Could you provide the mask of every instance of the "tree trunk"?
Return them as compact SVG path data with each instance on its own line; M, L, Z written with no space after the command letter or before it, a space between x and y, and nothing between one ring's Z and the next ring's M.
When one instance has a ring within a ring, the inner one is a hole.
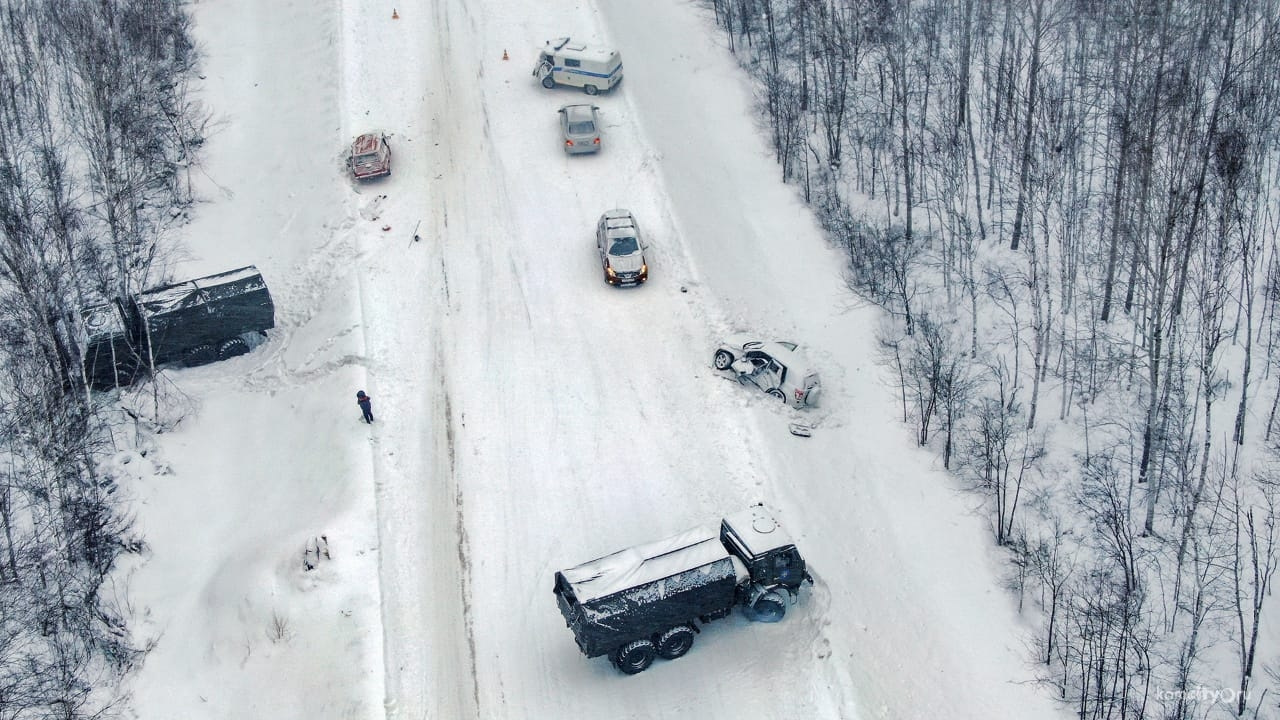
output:
M1032 0L1032 39L1030 63L1027 88L1027 97L1023 127L1018 186L1018 193L1010 247L1011 251L1019 249L1022 233L1022 228L1028 202L1030 176L1039 80L1038 76L1041 65L1041 50L1044 31L1044 0Z

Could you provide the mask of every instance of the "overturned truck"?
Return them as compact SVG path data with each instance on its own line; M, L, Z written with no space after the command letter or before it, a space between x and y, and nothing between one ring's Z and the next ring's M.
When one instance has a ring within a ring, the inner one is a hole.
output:
M786 609L784 593L794 602L803 581L814 582L793 542L765 506L757 505L714 524L685 531L672 537L627 549L555 574L554 592L559 608L583 653L588 657L606 655L622 673L635 674L648 668L656 656L672 660L687 653L700 630L695 621L705 623L728 616L735 605L742 607L750 619L767 622L782 620Z
M86 308L82 311L83 333L81 340L86 381L97 390L128 385L161 365L179 362L191 367L247 353L259 337L274 326L274 305L263 278L254 265L146 290L134 296Z

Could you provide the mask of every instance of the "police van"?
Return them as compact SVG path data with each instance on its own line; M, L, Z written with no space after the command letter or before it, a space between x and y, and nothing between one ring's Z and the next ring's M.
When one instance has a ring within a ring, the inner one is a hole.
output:
M579 42L571 42L569 37L548 41L541 51L533 73L545 88L551 89L559 85L580 87L590 96L602 91L610 90L622 80L622 64L619 52L609 48L591 47Z

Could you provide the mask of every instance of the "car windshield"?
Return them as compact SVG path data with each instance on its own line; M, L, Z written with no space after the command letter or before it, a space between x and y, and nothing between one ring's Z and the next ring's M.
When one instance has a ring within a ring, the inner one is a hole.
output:
M596 130L593 122L589 120L579 120L568 123L568 130L571 134L580 135L593 134Z
M610 247L609 254L617 256L623 256L633 254L638 251L638 240L634 237L622 237L618 238L614 238Z
M375 151L370 153L366 153L355 156L355 162L358 164L368 164L378 162L378 155Z

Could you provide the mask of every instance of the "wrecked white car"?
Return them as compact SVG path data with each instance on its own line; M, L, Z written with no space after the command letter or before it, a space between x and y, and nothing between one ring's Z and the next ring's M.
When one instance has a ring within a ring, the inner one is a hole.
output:
M740 383L752 385L794 407L812 406L816 404L821 387L818 375L799 351L796 343L784 341L764 341L745 335L732 335L715 352L713 362L715 369L734 373Z

